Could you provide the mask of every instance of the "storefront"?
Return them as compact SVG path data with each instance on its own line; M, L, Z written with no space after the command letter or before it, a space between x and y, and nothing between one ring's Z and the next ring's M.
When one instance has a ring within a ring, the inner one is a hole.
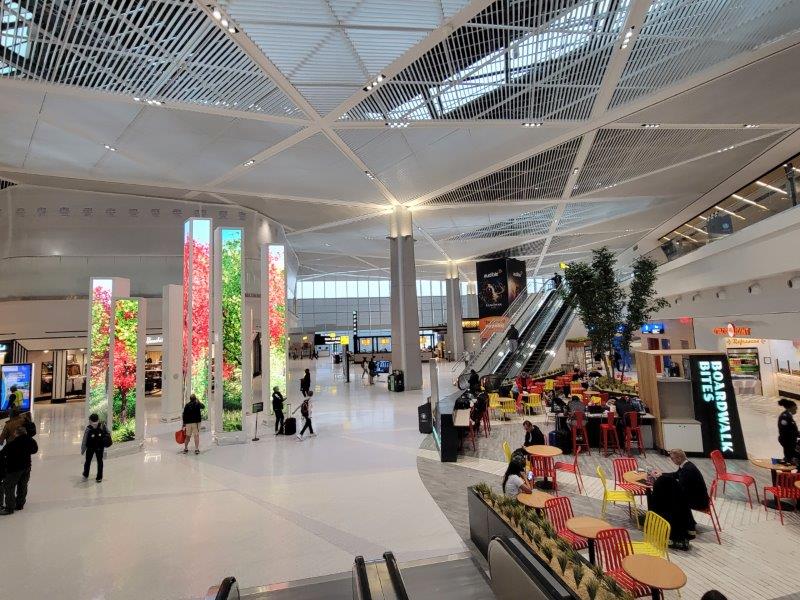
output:
M145 363L145 394L150 395L159 395L162 388L162 378L163 372L162 368L163 348L163 335L147 335L146 340Z

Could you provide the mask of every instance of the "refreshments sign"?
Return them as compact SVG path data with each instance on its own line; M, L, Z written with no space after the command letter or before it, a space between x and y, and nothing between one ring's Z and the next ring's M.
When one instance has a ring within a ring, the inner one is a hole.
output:
M713 329L713 332L715 335L731 337L742 336L751 336L751 327L736 327L733 323L729 323L724 327L718 327Z

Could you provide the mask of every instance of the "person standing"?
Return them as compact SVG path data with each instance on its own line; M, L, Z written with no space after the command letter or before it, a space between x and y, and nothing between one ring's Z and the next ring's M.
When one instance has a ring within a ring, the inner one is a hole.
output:
M476 393L480 388L480 377L475 369L471 369L469 374L468 383L469 391Z
M555 272L553 277L552 279L553 285L553 289L559 289L561 285L562 281L562 279L561 275L557 272Z
M515 326L511 324L507 332L506 336L510 352L515 352L519 345L519 333Z
M197 398L195 394L191 394L189 402L184 407L182 417L184 431L186 435L183 453L188 453L188 448L191 437L194 437L195 455L199 454L200 430L200 424L202 420L202 410L204 406Z
M282 432L284 423L283 405L285 400L278 386L274 386L272 394L272 406L275 417L275 436Z
M368 377L369 385L374 385L374 379L377 371L377 367L374 356L371 356L370 360L368 364Z
M0 511L0 515L12 514L16 510L22 510L26 501L28 487L31 471L31 456L39 451L37 443L28 433L23 425L16 429L14 439L6 444L2 451L2 459L6 467L6 471L2 484L2 488L4 500L4 508Z
M310 395L309 393L311 388L311 380L310 369L306 368L303 376L300 380L300 390L303 397L306 397Z
M309 390L307 397L303 401L299 408L301 415L304 419L304 424L302 430L297 435L298 440L302 441L304 432L308 429L312 437L316 435L313 429L312 422L312 418L311 399L314 392ZM294 413L299 409L295 409Z
M16 437L16 433L19 427L24 427L25 423L25 419L20 410L17 406L12 406L10 412L10 417L6 422L0 435L0 444L8 443Z
M89 422L84 432L81 447L81 454L85 456L83 472L83 479L88 479L91 465L92 458L96 456L97 464L96 482L101 482L103 478L103 459L106 446L106 436L109 435L105 424L100 422L99 417L96 413L92 413L89 418Z
M798 435L798 427L794 419L797 409L797 405L794 401L782 398L777 403L785 410L778 416L778 439L779 443L783 449L784 457L783 462L787 464L795 464L797 456L796 450Z

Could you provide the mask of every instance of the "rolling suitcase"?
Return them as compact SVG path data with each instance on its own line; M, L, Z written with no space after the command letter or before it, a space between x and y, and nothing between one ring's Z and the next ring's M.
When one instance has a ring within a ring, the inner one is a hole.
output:
M284 420L282 435L296 435L297 431L296 419L293 417L289 417Z

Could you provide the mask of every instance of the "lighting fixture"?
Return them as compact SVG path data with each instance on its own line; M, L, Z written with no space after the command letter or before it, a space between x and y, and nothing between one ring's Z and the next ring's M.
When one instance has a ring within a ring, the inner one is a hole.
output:
M390 128L406 128L409 126L409 122L401 122L397 121L399 122L386 122L386 126Z
M760 180L755 182L756 184L760 186L765 187L774 191L780 193L784 195L788 195L785 191L781 189L766 183L762 182Z
M214 8L212 12L213 17L217 20L220 20L222 16L221 13L218 8Z
M747 129L752 128L757 128L760 126L757 124L744 124L743 127Z
M732 145L723 148L716 151L718 153L720 153L731 150L735 148L736 147Z
M661 124L657 123L645 123L641 125L644 128L660 128Z
M251 159L243 163L244 168L245 167L249 167L256 163L254 159Z
M387 78L384 74L377 75L377 77L362 88L364 91L368 92L375 88L382 82Z
M133 97L134 101L139 102L144 102L149 105L154 106L162 106L163 102L158 100L148 99L147 98Z
M534 127L532 128L537 128L542 126L542 122L523 122L523 127L529 128Z
M210 7L212 11L212 15L215 20L219 22L220 26L230 34L238 33L238 31L235 27L230 21L228 17L222 13L218 7Z
M116 152L116 148L113 147L107 144L104 145L105 149L106 149L112 152Z
M622 43L620 47L620 49L625 50L628 46L632 37L634 31L634 27L632 26L625 34Z
M716 295L717 299L724 300L727 298L727 294L725 290L721 289L717 291L715 295Z
M579 170L578 166L577 168L576 166L573 170L573 174L578 174Z
M232 26L229 26L227 30L229 34L234 34L238 32L238 30Z
M223 17L220 21L220 24L223 26L221 27L227 28L229 24L228 20L224 18Z
M686 226L704 235L708 236L709 234L705 231L701 229L696 227L689 224L686 225Z
M375 176L369 171L364 171L364 174L371 180L375 180Z
M743 197L737 194L732 194L732 197L740 201L757 207L765 211L769 210L768 208L756 202Z
M721 207L722 206L716 205L715 204L715 208L723 212L732 216L740 219L741 220L746 220L746 218L733 212Z
M697 217L704 221L707 221L708 219L707 217L700 215Z
M132 99L136 102L141 102L141 98L139 97L135 97Z
M759 283L754 283L748 287L748 293L752 295L760 295L762 289Z

